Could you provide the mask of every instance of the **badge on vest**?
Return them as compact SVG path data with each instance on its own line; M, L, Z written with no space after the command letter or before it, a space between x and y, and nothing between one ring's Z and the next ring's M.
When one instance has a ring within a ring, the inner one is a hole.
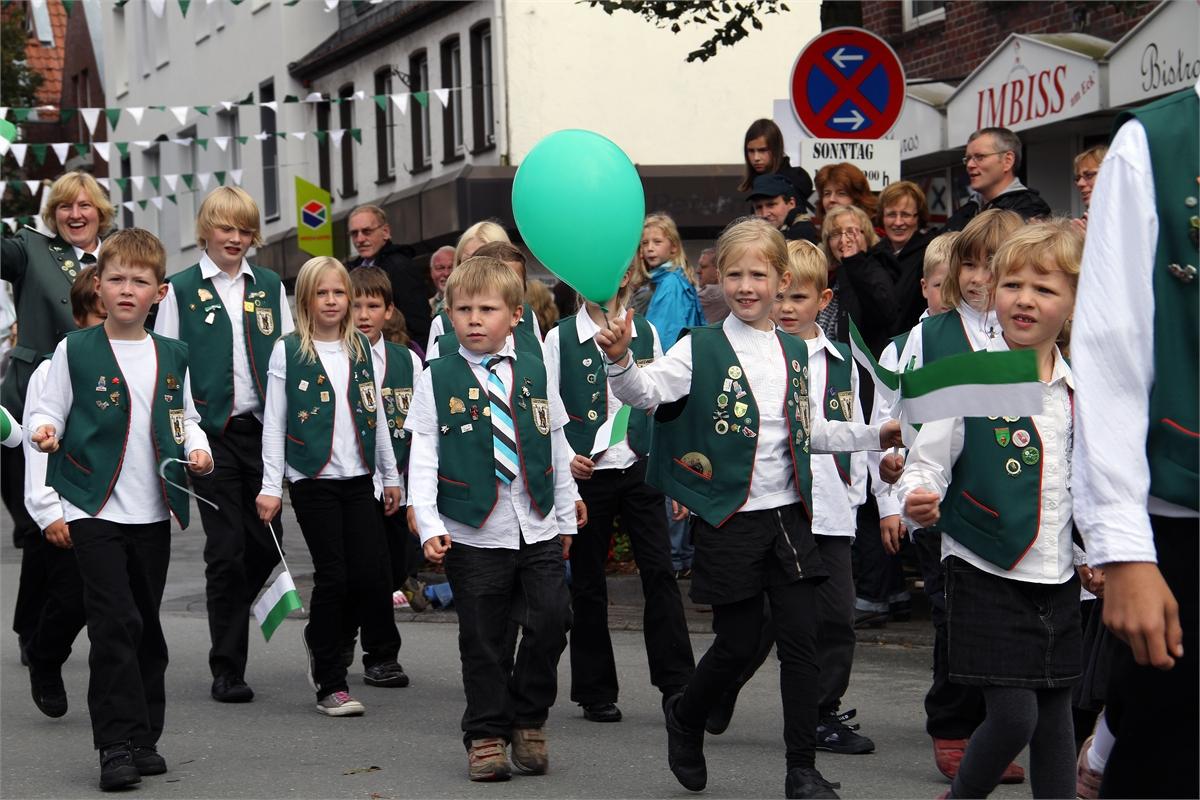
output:
M709 458L702 453L696 452L687 452L679 459L680 463L690 470L706 478L711 478L713 471L712 464Z
M548 399L531 398L532 414L535 426L539 433L547 436L550 432L550 413Z
M407 389L393 389L395 402L400 415L407 416L409 412L413 391L410 387Z
M166 378L166 385L168 389L175 390L180 389L180 384L177 377L172 374L168 374ZM116 378L113 383L117 383Z
M848 421L852 421L853 417L853 409L852 404L853 396L852 391L838 391L837 398L844 420Z
M207 289L201 286L197 291L197 295L200 302L207 302L213 300L213 294Z
M258 329L263 336L271 336L275 330L275 326L272 309L260 307L255 307L255 316Z
M368 413L375 413L377 409L375 390L375 385L373 381L369 381L358 384L358 386L363 406Z
M1025 430L1018 430L1012 434L1012 440L1015 446L1021 448L1025 448L1030 444L1031 438L1029 432Z
M466 413L466 407L462 399L455 396L450 396L448 403L449 413L453 415L458 414Z
M1006 447L1010 441L1010 429L1007 427L998 427L994 429L994 433L997 444L1001 447Z
M468 400L480 400L480 389L477 387L472 387L468 389Z
M169 409L169 416L171 432L176 444L182 445L185 439L184 420L184 409Z

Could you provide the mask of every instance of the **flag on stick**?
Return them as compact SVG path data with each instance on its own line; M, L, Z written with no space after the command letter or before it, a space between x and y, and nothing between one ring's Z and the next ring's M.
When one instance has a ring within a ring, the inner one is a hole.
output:
M881 366L877 361L866 344L852 319L850 319L850 347L854 360L866 370L871 377L877 391L894 402L896 394L900 385L900 379L898 374Z
M631 407L624 404L617 413L605 421L597 431L591 453L594 456L625 440L627 433Z
M266 641L270 640L273 634L289 613L302 608L302 602L289 572L284 569L253 607L253 612L260 626Z
M973 417L1030 416L1042 413L1043 401L1035 354L1031 349L999 352L982 351L946 357L922 368L900 374L899 418L910 424L957 417Z

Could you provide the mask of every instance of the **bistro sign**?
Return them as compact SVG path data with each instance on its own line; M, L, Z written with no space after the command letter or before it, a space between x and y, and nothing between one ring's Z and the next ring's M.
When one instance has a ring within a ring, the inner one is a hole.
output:
M1109 106L1115 108L1137 103L1193 85L1200 79L1200 6L1195 2L1171 2L1162 3L1115 45L1107 55Z

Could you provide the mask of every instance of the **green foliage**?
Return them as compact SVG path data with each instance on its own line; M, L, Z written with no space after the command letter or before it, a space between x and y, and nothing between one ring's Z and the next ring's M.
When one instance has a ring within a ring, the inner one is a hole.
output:
M38 105L37 94L43 79L41 75L29 67L26 61L26 45L25 14L29 12L24 3L5 4L5 14L0 24L0 88L0 105L8 107L27 108ZM3 184L3 216L23 216L36 214L39 210L37 201L25 190L14 191ZM7 154L3 161L2 175L4 179L22 179L26 176L24 169L18 169L14 158Z
M699 26L711 31L711 35L697 49L690 52L686 60L690 62L698 60L703 62L717 55L719 47L729 47L750 35L750 29L763 30L763 17L790 11L789 7L781 0L746 0L742 2L731 2L723 0L580 0L594 7L599 7L609 15L619 11L636 14L659 28L668 28L676 35L689 26Z

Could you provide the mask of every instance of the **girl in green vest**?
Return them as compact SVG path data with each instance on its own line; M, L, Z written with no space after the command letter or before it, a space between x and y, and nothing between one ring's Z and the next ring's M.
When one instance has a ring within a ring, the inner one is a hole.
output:
M1073 431L1072 374L1057 345L1072 314L1082 252L1082 234L1069 219L1030 224L1014 234L999 248L993 263L997 274L996 311L1003 334L989 345L989 350L1028 349L1035 352L1043 385L1043 412L1030 418L955 418L926 423L918 434L898 488L906 520L914 529L941 526L951 682L982 687L987 716L973 733L949 792L950 797L985 797L997 786L1010 762L1029 744L1033 797L1069 797L1075 790L1075 754L1070 687L1079 677L1081 664L1080 589L1074 562L1070 484Z
M787 755L787 797L837 797L832 786L815 768L815 733L818 722L818 668L816 660L817 584L827 576L812 534L810 450L836 452L877 449L899 441L899 426L893 421L881 428L850 422L830 422L810 404L808 352L803 342L777 330L771 318L775 297L786 285L787 246L782 234L765 220L745 219L730 225L717 242L717 265L731 313L720 325L694 328L660 359L641 368L629 354L633 311L598 332L595 340L607 357L609 383L616 398L636 408L658 408L647 481L696 514L692 533L696 549L690 595L694 602L712 605L715 640L683 692L665 702L669 767L683 786L697 792L708 783L702 744L707 717L755 655L763 622L765 596L776 622Z
M346 268L334 258L318 257L305 262L296 280L297 329L274 345L270 360L263 435L263 485L256 502L260 520L267 524L280 511L283 479L289 480L291 503L314 563L314 590L309 604L310 618L302 636L309 653L309 677L316 691L318 712L331 716L362 715L365 707L349 695L342 650L354 613L392 616L391 592L385 583L374 579L387 555L383 526L376 509L372 476L377 468L383 475L384 514L397 513L403 496L384 406L379 396L368 340L350 324L351 284Z

